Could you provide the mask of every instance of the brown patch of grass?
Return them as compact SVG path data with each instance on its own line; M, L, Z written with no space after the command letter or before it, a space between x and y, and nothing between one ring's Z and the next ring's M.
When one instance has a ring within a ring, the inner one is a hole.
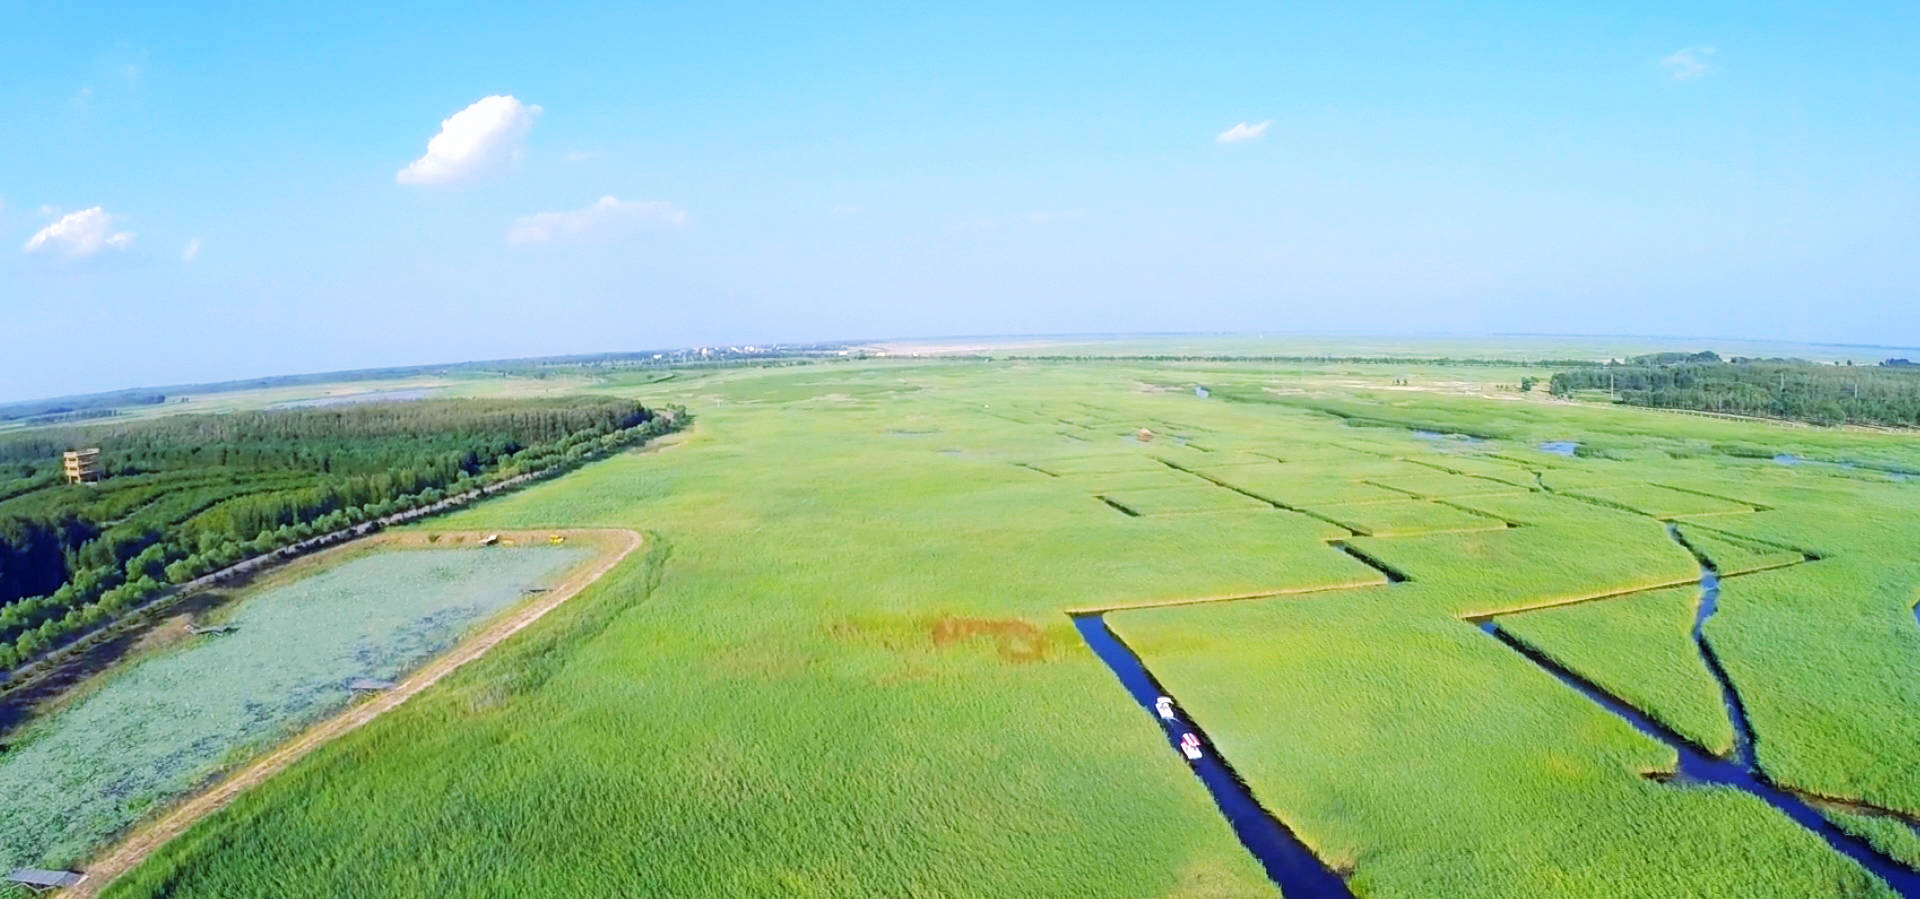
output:
M1004 660L1011 662L1030 662L1044 660L1052 644L1048 637L1036 624L1020 619L992 619L951 616L944 616L932 622L929 635L935 649L946 648L957 643L978 638L989 638L994 644L998 655Z

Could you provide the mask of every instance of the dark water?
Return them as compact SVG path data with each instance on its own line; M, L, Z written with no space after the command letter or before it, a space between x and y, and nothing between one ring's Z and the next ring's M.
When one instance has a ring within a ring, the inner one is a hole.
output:
M1703 564L1701 571L1701 596L1697 607L1691 635L1703 662L1714 677L1722 693L1723 703L1735 736L1734 761L1751 770L1757 770L1753 735L1743 704L1728 675L1704 634L1704 624L1716 613L1719 596L1719 576L1715 570Z
M1471 445L1483 445L1488 442L1483 438L1467 434L1446 432L1440 432L1424 429L1413 429L1411 433L1415 438L1433 442L1453 441Z
M1572 441L1546 441L1536 445L1537 449L1549 453L1570 457L1574 456L1580 443Z
M1514 650L1573 689L1644 734L1673 748L1678 756L1678 774L1669 782L1679 786L1706 784L1736 788L1757 797L1881 879L1903 898L1920 899L1920 873L1880 853L1865 841L1841 831L1804 800L1769 783L1754 761L1754 741L1741 700L1703 634L1703 624L1716 612L1720 587L1717 573L1702 560L1702 596L1691 633L1704 663L1720 686L1737 741L1733 759L1710 754L1658 722L1512 637L1491 618L1478 623L1481 630ZM1668 529L1676 541L1686 545L1676 529Z
M1375 557L1356 548L1344 541L1333 541L1329 545L1384 575L1390 583L1402 583L1410 580L1406 574Z
M1260 862L1287 899L1334 897L1352 899L1353 895L1339 875L1328 869L1296 835L1265 810L1199 727L1175 703L1172 720L1162 720L1155 709L1156 700L1168 696L1136 656L1109 628L1099 614L1073 616L1076 627L1084 640L1166 735L1171 750L1183 759L1205 786L1242 843ZM1196 760L1186 760L1179 747L1182 735L1192 734L1200 741L1202 756Z

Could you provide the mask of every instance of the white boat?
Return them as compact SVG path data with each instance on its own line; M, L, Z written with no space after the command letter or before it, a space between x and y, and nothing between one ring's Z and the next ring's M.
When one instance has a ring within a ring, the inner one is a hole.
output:
M1170 697L1164 696L1160 696L1155 700L1154 708L1159 718L1163 720L1174 720L1174 704Z
M1190 760L1199 760L1203 755L1200 741L1197 735L1190 732L1182 735L1179 742L1179 747L1184 756Z

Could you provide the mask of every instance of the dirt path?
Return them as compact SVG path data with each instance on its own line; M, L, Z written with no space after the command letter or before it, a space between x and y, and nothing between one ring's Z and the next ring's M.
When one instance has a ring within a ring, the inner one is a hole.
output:
M527 531L525 538L543 540L552 533L616 542L618 550L603 555L596 564L579 569L561 583L413 673L397 686L318 724L205 791L180 804L160 818L135 830L130 836L85 868L87 880L58 894L64 899L95 896L162 846L205 817L229 805L242 792L280 772L328 742L350 732L399 705L544 616L602 576L644 543L638 532L616 529ZM506 538L519 535L501 531Z

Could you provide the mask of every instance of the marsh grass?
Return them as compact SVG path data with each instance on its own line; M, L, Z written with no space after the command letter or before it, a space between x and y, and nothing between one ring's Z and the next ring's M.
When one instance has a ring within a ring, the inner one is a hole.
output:
M1108 620L1209 732L1264 803L1365 896L1886 895L1860 869L1748 795L1648 781L1675 758L1461 619L1670 584L1674 590L1507 619L1712 741L1698 679L1680 668L1680 613L1699 567L1653 516L1708 511L1730 567L1760 563L1779 545L1819 548L1822 561L1730 580L1708 634L1748 706L1766 773L1787 785L1912 809L1920 766L1920 633L1911 611L1920 570L1920 490L1726 455L1715 446L1789 439L1768 426L1599 407L1385 390L1339 366L1005 360L851 364L822 371L730 370L595 386L696 410L699 429L671 452L619 457L454 516L449 526L488 528L600 525L647 529L651 546L560 610L430 692L305 761L176 842L114 891L121 896L539 895L838 896L982 895L1271 896L1273 892L1156 729L1072 636L1063 610L1367 584L1349 589L1113 613ZM1261 497L1421 529L1481 516L1365 482L1465 488L1448 470L1503 478L1527 492L1462 495L1448 501L1522 526L1461 533L1351 537L1353 546L1412 577L1399 585L1330 545L1345 529L1250 501L1161 459ZM1793 431L1794 452L1913 465L1920 452L1886 435ZM1091 498L1107 489L1161 511L1221 503L1223 511L1125 516ZM1553 491L1625 488L1611 507L1532 487L1536 470ZM1770 507L1753 514L1655 484L1681 485ZM1531 446L1574 438L1606 458L1560 458ZM1488 444L1419 440L1410 427L1488 436ZM939 429L938 441L888 436L894 428Z
M1610 600L1498 617L1499 626L1524 643L1665 724L1681 736L1715 754L1724 756L1734 748L1734 734L1718 684L1704 665L1691 635L1700 589L1689 585Z

